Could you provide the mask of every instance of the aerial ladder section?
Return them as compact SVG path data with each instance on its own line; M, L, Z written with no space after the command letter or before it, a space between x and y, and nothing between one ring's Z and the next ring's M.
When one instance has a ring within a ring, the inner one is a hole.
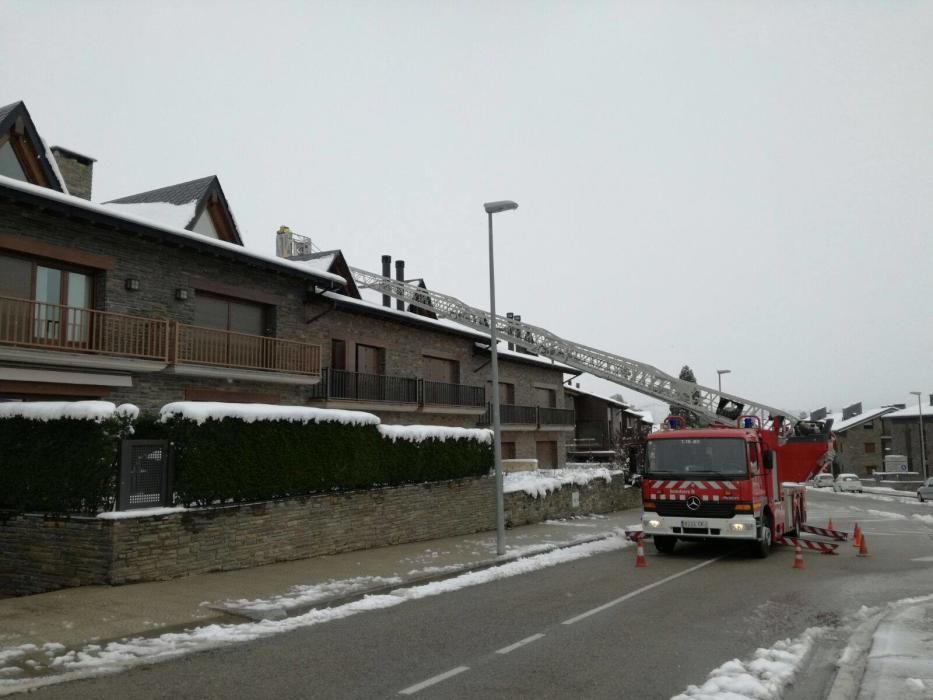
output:
M564 339L540 327L497 315L495 319L497 334L504 340L535 354L690 411L705 425L734 425L740 416L757 416L763 424L773 417L782 416L791 425L797 422L793 416L779 409L671 376L652 366ZM350 269L358 287L371 289L480 332L490 333L490 312L472 307L453 297L357 268Z

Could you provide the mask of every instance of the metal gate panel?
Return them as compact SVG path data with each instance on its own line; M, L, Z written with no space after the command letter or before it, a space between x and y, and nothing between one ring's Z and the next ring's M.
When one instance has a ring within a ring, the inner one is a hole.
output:
M170 442L165 440L123 440L121 448L119 511L157 507L171 504L170 481Z

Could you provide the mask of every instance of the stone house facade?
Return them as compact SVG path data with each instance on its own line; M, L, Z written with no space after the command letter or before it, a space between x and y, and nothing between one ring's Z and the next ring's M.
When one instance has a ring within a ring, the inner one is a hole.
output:
M853 473L863 477L869 477L876 471L882 471L884 467L884 455L889 453L890 439L883 417L896 409L892 407L884 407L861 411L861 407L857 404L859 412L843 419L841 415L835 417L832 429L836 439L836 455L834 463L834 473Z
M377 413L385 422L473 427L487 424L491 392L488 337L409 309L394 309L363 299L339 250L309 259L261 254L244 248L218 179L210 177L122 198L102 205L90 203L93 160L62 148L45 149L22 102L0 109L0 224L0 400L99 399L133 403L152 413L168 402L184 400L275 403L353 409ZM499 353L504 458L538 458L540 466L562 466L567 438L574 433L574 413L561 388L569 368L503 348Z

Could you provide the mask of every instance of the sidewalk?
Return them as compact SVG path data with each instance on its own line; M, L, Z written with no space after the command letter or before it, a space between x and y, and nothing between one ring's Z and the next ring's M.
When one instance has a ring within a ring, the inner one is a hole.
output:
M74 648L91 641L104 641L216 623L233 623L264 619L278 620L313 608L331 606L370 594L448 577L467 571L490 567L523 556L613 536L622 528L639 522L640 509L525 526L505 531L506 555L497 558L495 532L406 544L232 571L197 575L167 581L116 586L89 586L21 597L0 599L0 658L4 649L32 644L38 647L49 643Z

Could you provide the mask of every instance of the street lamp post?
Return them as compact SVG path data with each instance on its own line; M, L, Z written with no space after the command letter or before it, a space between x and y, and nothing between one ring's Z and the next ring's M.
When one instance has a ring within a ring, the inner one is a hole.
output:
M918 399L918 415L920 435L921 461L921 469L924 482L928 478L926 457L925 440L923 424L922 403L922 392L909 392L913 395L916 395Z
M718 388L720 395L722 392L722 375L727 374L732 372L728 369L719 369L715 371L717 371L718 377Z
M493 214L518 208L517 203L508 200L485 203L484 208L488 216L490 307L490 342L492 385L492 417L494 437L493 441L496 489L497 556L505 555L504 534L504 507L501 444L500 403L498 373L497 336L496 318L493 231Z

